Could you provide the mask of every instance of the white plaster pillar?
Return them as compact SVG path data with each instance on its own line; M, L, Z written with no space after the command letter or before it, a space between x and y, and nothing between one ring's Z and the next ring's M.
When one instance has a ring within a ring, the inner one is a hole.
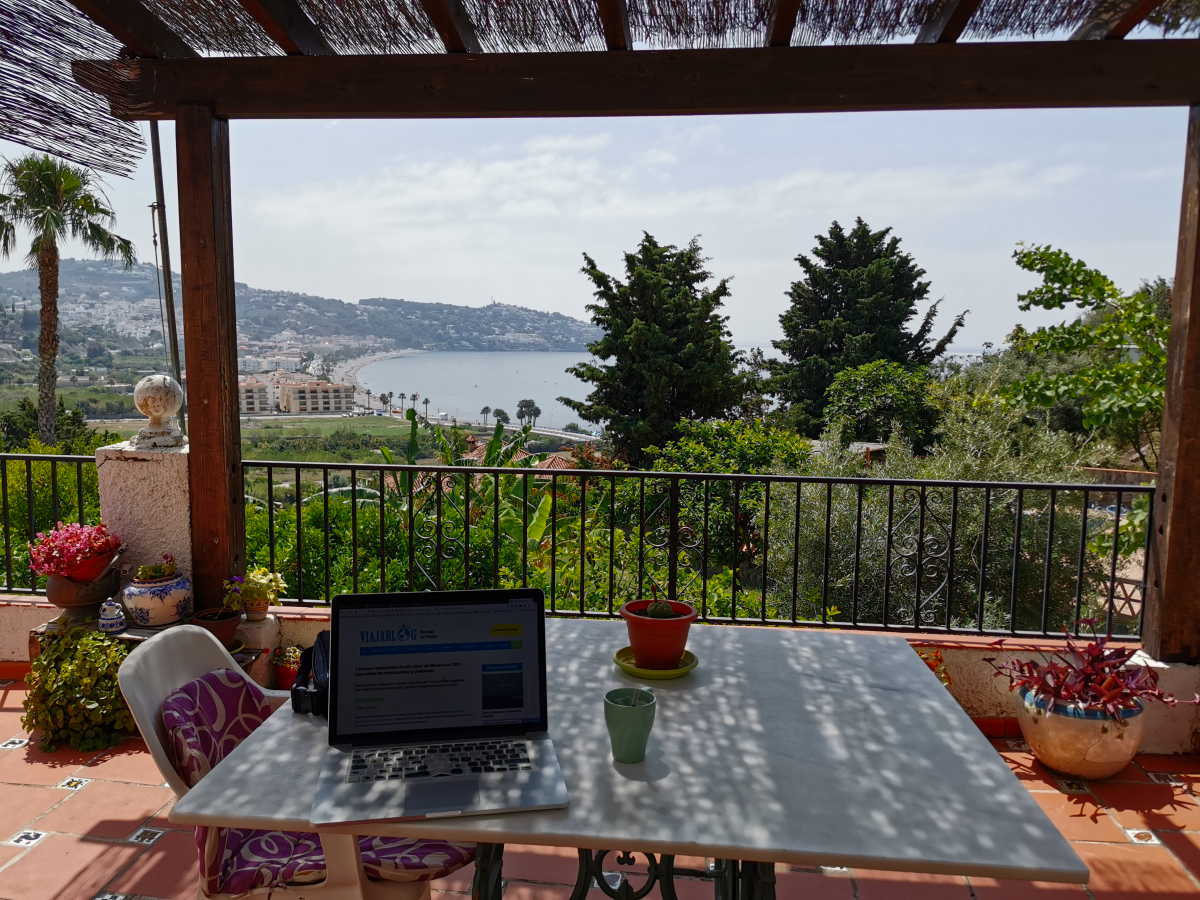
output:
M100 447L96 453L102 519L111 530L122 538L127 548L122 564L129 568L159 562L163 553L172 554L181 573L191 575L192 563L188 453L188 446L146 449L136 449L131 441Z

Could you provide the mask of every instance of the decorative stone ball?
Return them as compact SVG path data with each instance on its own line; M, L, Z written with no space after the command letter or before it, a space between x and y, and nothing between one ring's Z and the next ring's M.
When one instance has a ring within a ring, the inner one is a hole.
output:
M152 425L160 425L179 412L183 401L183 392L181 386L169 375L157 374L143 377L134 388L134 403L138 410L150 419Z

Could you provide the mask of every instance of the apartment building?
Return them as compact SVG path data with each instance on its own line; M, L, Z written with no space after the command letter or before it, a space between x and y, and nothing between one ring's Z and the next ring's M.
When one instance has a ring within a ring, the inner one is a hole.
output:
M350 385L318 381L309 381L301 384L288 383L278 384L279 406L285 412L296 414L301 413L339 413L352 412L354 408L354 387Z
M238 384L239 408L242 415L267 413L273 411L274 405L271 401L269 387L266 382L256 377L251 376L240 380Z

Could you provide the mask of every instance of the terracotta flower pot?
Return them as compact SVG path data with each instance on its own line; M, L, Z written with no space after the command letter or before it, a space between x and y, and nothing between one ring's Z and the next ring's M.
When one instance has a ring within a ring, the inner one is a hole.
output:
M239 611L222 608L202 610L194 614L190 623L206 629L213 633L224 647L228 647L233 643L234 635L238 626L242 620L242 616Z
M283 690L290 690L294 683L298 673L298 666L285 665L274 663L272 664L275 689Z
M244 598L244 607L247 621L261 621L265 619L271 602L270 598Z
M110 552L92 556L82 560L67 574L71 580L79 582L90 582L98 578L116 554L115 550Z
M650 669L672 669L678 667L684 652L691 623L697 618L697 611L690 605L677 601L668 601L679 615L674 618L659 618L651 617L641 614L653 600L632 600L622 606L620 613L626 622L631 646L637 666Z
M1140 748L1144 731L1143 709L1139 707L1123 710L1119 721L1112 719L1105 711L1048 704L1025 689L1019 695L1017 717L1024 737L1037 759L1052 769L1084 779L1103 779L1116 774L1128 765Z

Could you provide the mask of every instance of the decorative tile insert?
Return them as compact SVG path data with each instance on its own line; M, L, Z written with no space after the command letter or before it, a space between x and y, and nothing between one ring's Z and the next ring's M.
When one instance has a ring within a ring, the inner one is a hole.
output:
M0 688L4 688L9 687L16 683L16 681L12 679L0 679Z
M1010 751L1023 752L1030 752L1030 747L1023 739L1018 739L1014 738L1004 740L1005 748Z
M1075 779L1056 779L1059 790L1063 793L1068 794L1090 794L1089 789L1086 783Z
M89 783L93 779L80 777L67 777L55 787L72 791L77 791Z
M29 739L24 737L13 737L0 743L0 750L11 750L23 748L28 744Z
M6 842L12 845L29 847L39 843L46 835L46 833L32 830L26 830L17 833Z
M129 900L128 895L108 891L104 891L94 896L93 900Z
M129 842L146 846L151 845L160 839L165 832L161 829L146 827L138 829L135 833L128 838Z
M1182 786L1186 784L1182 778L1177 774L1151 771L1146 773L1150 780L1155 783Z
M1160 839L1152 832L1146 829L1128 828L1124 830L1126 834L1133 843L1140 844L1161 844Z

